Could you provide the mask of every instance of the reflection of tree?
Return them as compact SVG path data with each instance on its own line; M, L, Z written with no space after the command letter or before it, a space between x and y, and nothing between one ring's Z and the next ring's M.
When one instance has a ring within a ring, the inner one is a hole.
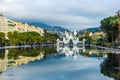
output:
M108 58L106 58L100 66L101 68L101 73L107 76L114 78L116 80L120 80L120 54L108 54Z
M5 53L4 55L5 50L4 49L0 49L0 59L4 59Z
M44 58L50 55L56 54L57 52L56 48L54 47L48 47L44 48L41 48L41 49L44 53Z
M46 57L50 55L56 54L56 48L54 47L46 47L44 48L38 48L40 49L36 48L32 49L33 48L27 48L15 49L11 49L7 50L9 49L3 50L1 50L0 53L0 72L2 72L6 70L6 69L11 67L20 65L25 64L26 64L31 61L38 60Z
M41 51L37 49L10 49L9 52L11 54L8 54L8 58L11 59L11 58L16 59L18 59L20 55L21 56L32 57L38 56L39 55Z
M51 54L56 54L56 52L57 52L55 47L47 47L45 48L38 48L40 49L34 48L35 49L28 48L14 49L10 49L9 51L8 58L11 59L15 59L15 60L19 58L19 56L31 57L35 57L39 55L41 52L44 53L44 56L53 55ZM0 50L0 59L3 59L4 58L4 54L5 50Z
M101 51L102 50L94 49L88 49L84 52L83 53L82 50L80 54L86 57L104 57L105 55L106 54L102 54Z

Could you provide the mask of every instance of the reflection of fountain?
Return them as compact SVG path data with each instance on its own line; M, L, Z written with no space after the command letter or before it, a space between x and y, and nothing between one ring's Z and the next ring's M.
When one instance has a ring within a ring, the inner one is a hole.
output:
M107 58L105 59L101 65L101 73L107 76L114 78L116 80L120 80L120 54L111 54L109 53Z
M71 48L67 46L63 47L61 47L57 46L57 52L65 54L67 57L70 56L74 56L75 59L77 56L78 53L79 55L79 50L81 50L85 51L85 48L80 48L76 46L74 46Z

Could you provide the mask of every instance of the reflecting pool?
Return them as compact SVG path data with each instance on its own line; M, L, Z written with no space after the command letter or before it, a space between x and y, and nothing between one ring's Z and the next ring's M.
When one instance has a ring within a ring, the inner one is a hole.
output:
M55 47L47 47L43 48L28 48L14 49L10 49L0 50L0 80L119 80L120 78L120 54L116 54L110 53L104 50L92 49L88 49L82 50L76 47L72 47L72 48L65 47L60 49L56 49Z

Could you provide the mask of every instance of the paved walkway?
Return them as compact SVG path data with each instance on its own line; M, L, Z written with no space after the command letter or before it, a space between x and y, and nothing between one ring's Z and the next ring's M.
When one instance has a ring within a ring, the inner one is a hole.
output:
M120 49L111 48L99 46L94 45L90 44L90 46L91 46L102 49L108 50L112 53L120 53Z

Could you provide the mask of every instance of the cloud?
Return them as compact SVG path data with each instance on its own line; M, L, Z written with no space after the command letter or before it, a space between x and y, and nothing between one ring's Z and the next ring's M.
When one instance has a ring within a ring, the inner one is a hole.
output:
M69 28L73 28L71 26L75 25L76 26L80 26L84 25L84 27L76 27L73 29L78 29L85 28L85 26L88 27L100 26L99 21L105 17L111 16L116 14L114 13L119 9L120 5L119 6L120 1L118 0L16 0L0 0L0 10L2 10L6 16L12 19L17 19L30 20L41 21L47 24L53 25L57 25L65 27L70 26Z

